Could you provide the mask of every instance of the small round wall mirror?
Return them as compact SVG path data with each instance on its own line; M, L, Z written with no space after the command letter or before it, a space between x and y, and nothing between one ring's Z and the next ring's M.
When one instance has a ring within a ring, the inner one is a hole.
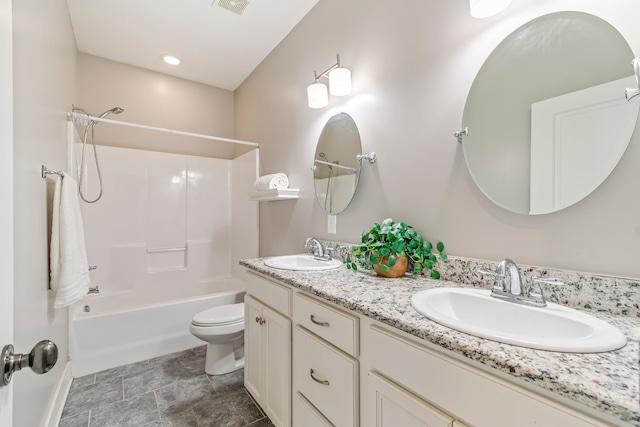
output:
M492 52L479 71L470 90L465 107L462 127L468 127L470 134L463 139L464 157L471 175L482 192L497 205L512 212L531 215L554 212L572 205L590 194L609 176L625 151L636 125L640 97L628 102L625 98L625 88L636 86L631 65L634 55L622 35L607 22L595 16L579 12L560 12L537 18L514 31Z
M324 126L318 141L315 153L313 171L316 198L321 207L327 214L336 215L344 211L351 201L358 185L360 170L360 162L357 157L361 152L361 142L358 129L353 119L347 113L340 113L331 117Z

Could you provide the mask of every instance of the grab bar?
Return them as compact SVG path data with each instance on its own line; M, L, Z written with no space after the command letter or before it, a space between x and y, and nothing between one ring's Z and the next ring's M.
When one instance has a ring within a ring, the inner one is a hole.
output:
M148 254L159 253L178 252L183 252L187 250L186 246L182 248L170 248L152 249L148 249L147 247L147 252Z

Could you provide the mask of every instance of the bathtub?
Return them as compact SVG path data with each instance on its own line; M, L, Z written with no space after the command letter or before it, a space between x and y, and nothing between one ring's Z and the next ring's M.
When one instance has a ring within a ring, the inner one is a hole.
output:
M174 286L169 292L149 292L142 294L130 291L94 294L88 295L80 302L73 304L69 311L69 339L72 376L77 377L205 344L189 332L189 326L194 314L214 306L242 302L244 298L244 283L236 278L226 277L203 282L184 288ZM89 306L90 312L85 312L85 306Z

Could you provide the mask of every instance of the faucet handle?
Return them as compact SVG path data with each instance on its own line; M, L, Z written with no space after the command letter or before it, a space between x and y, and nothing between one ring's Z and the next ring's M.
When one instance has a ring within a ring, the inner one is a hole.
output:
M333 254L336 248L330 247L325 247L325 254L328 259L333 259Z
M537 276L533 276L531 280L535 284L543 283L547 284L556 285L560 286L565 284L565 282L560 279L556 278L545 277Z
M495 278L493 289L495 291L506 292L506 288L504 280L506 275L500 273L478 268L480 269L476 269L476 272L486 275L494 276Z
M527 297L533 300L537 305L542 307L546 306L546 301L544 297L542 288L540 287L540 283L560 286L565 284L565 282L561 280L556 278L543 277L535 275L531 277L532 283L527 293Z

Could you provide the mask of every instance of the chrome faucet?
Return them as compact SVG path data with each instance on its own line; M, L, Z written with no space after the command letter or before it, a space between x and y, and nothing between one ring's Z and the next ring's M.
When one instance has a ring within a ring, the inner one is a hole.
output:
M98 294L99 292L99 286L97 285L94 287L89 287L88 294Z
M519 296L523 296L522 282L519 270L516 264L513 260L508 258L501 260L496 269L496 282L500 276L503 284L501 289L503 292L507 292L506 285L505 287L504 280L508 271L510 279L508 292L512 295ZM496 288L494 284L494 290Z
M309 237L305 242L304 246L306 250L307 249L312 248L313 252L314 258L320 260L324 260L326 261L332 259L328 252L322 244L322 243L315 238Z
M494 272L481 269L476 270L482 274L491 275L495 278L493 287L490 296L511 302L538 307L546 307L546 303L540 283L559 285L565 284L561 280L553 278L544 278L537 276L532 276L532 283L526 291L523 286L519 270L516 264L513 260L506 258L499 262ZM505 282L508 272L509 276L509 285L508 290Z

